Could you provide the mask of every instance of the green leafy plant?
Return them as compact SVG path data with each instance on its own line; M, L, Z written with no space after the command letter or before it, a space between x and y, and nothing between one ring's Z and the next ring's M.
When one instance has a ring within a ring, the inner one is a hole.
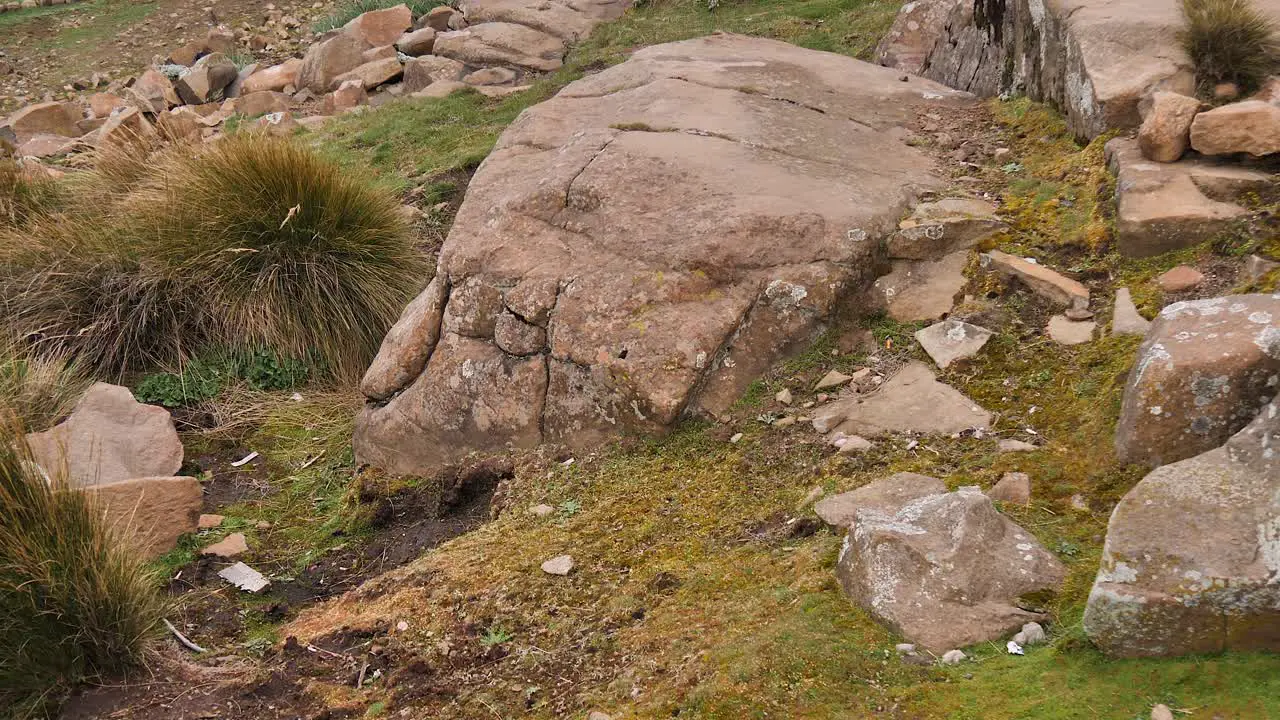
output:
M0 684L0 701L18 717L43 715L74 684L89 677L114 674L142 662L144 652L159 629L167 605L158 592L158 578L128 542L123 542L96 507L91 495L51 486L32 462L16 428L9 427L0 434L0 578Z
M481 638L481 643L488 648L506 643L513 639L514 635L500 625L494 625L487 629L485 633Z
M1235 83L1242 92L1251 92L1275 69L1280 53L1276 38L1276 25L1271 18L1259 10L1248 0L1181 0L1185 26L1179 34L1179 40L1194 65L1201 90L1206 92L1219 83Z
M141 402L157 404L172 408L191 406L217 397L228 384L242 382L252 390L267 391L291 389L305 382L310 374L310 367L303 361L281 356L267 349L259 348L249 351L215 354L198 357L183 367L180 372L159 372L142 377L134 389L134 395Z
M559 507L560 514L565 517L571 517L577 514L581 509L581 505L579 501L573 499L569 499L561 503Z

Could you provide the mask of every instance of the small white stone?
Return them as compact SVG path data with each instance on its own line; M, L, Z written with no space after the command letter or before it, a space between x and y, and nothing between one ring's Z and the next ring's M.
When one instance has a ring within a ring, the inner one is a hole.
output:
M402 620L397 623L396 628L398 632L406 632L410 628L409 624L405 621Z
M782 405L790 406L794 400L789 389L784 388L775 395L775 400Z
M830 370L817 384L814 390L821 390L838 387L850 381L853 376L846 375L836 370Z
M1039 449L1035 445L1022 441L1014 439L1003 439L998 442L999 452L1030 452Z
M874 446L871 442L859 436L850 436L845 438L843 443L839 447L840 454L848 454L868 451Z
M575 565L572 556L568 555L561 555L548 560L541 565L541 569L548 574L560 576L564 576L568 575Z
M1167 706L1163 704L1158 704L1153 707L1150 716L1151 720L1174 720L1174 716L1172 710Z
M945 665L953 665L958 664L968 658L961 650L955 649L945 652L941 658L941 663Z
M1039 623L1034 622L1030 622L1023 625L1020 635L1024 636L1024 640L1020 644L1027 645L1034 645L1044 643L1047 639L1047 635L1044 629Z
M734 444L738 443L743 437L743 433L739 432L730 437L730 442Z
M1022 647L1016 641L1009 641L1006 646L1008 654L1015 655L1024 655L1025 653Z
M555 510L552 506L545 504L538 504L530 507L529 512L539 518L544 518L553 514Z
M916 645L909 643L900 643L895 646L895 650L900 654L913 654L916 650Z

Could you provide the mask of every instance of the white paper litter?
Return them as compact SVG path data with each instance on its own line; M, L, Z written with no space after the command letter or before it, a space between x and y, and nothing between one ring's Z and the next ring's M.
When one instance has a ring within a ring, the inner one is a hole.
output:
M257 593L269 585L270 581L257 571L242 562L238 562L218 572L218 576L239 588L252 593Z
M1007 650L1009 654L1016 655L1025 655L1023 648L1014 641L1009 641L1007 644Z
M253 451L243 458L237 461L231 463L231 467L241 467L259 456L258 451Z

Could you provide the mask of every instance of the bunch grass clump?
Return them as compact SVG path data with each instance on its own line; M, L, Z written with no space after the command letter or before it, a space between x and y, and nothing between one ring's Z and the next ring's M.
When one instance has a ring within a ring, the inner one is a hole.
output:
M1178 36L1194 65L1201 91L1210 90L1219 83L1235 83L1243 93L1253 92L1275 70L1280 59L1280 46L1276 39L1276 23L1247 0L1181 0L1185 26Z
M268 350L312 363L321 374L350 379L364 370L387 330L422 279L423 261L414 249L399 206L391 194L290 140L245 134L198 148L176 148L139 156L123 153L109 156L83 188L116 187L114 195L104 189L80 200L67 212L37 219L24 228L0 233L0 264L9 268L0 278L0 294L10 331L48 352L64 352L102 373L176 366L211 350Z
M13 159L6 156L0 148L0 227L21 225L33 216L46 212L57 206L60 198L60 190L56 182L46 177L38 176L25 170Z
M47 429L67 416L92 381L79 365L63 357L55 355L40 355L29 352L16 343L0 344L0 424L11 424L23 432L33 432Z
M159 630L167 605L159 593L158 577L106 521L89 495L51 486L33 462L17 428L9 426L0 431L0 649L0 703L16 717L43 717L74 684L88 678L117 674L142 663L149 646Z

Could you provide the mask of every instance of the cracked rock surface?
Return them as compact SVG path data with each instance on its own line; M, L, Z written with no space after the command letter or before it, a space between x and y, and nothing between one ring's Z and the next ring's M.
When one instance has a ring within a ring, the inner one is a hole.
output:
M770 364L814 338L838 309L857 301L883 262L883 244L923 190L944 187L930 159L905 143L907 123L921 111L972 104L972 96L884 68L767 39L723 34L642 49L622 64L584 78L518 117L474 176L440 259L438 275L391 331L361 386L370 400L357 424L355 445L359 459L395 472L428 472L471 451L554 442L581 449L626 432L658 433L688 413L722 413Z

